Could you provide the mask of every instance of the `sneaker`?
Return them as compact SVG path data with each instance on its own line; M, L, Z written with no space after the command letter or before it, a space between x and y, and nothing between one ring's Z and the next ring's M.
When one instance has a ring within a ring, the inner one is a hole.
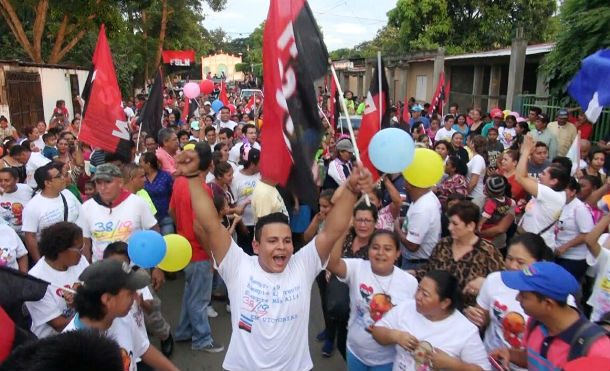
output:
M230 304L226 304L226 309L227 313L231 313L231 309Z
M218 312L216 312L212 306L208 306L207 309L207 313L208 317L213 318L217 317L218 316Z
M171 334L171 332L168 337L164 340L161 341L161 351L165 356L169 358L173 352L174 346L174 340Z
M325 329L318 333L316 337L316 341L321 342L327 340L327 333L326 329Z
M192 350L199 351L203 351L211 353L216 353L224 351L224 346L214 341L211 341L213 342L209 344L200 348L196 348L192 347Z
M332 354L334 350L334 347L333 342L329 341L331 340L326 340L322 348L322 356L325 357L330 357Z

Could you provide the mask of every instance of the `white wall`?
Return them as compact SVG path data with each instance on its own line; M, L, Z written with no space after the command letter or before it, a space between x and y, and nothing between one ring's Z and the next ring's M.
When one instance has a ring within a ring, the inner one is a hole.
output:
M44 115L45 121L48 124L56 104L56 100L65 100L67 109L70 115L70 119L74 118L73 111L73 106L70 83L70 74L78 74L79 87L81 94L84 87L88 74L88 70L58 69L60 68L44 68L40 67L39 72L41 79L42 92Z

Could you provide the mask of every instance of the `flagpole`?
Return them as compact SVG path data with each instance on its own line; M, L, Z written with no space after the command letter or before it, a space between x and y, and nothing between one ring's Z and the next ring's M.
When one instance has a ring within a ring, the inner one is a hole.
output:
M379 50L377 53L377 68L378 72L379 92L379 117L380 129L381 131L382 124L383 108L382 101L383 97L382 82L381 60L381 53Z
M359 150L356 144L356 141L352 125L345 101L344 99L339 99L340 101L341 107L343 111L346 116L346 119L350 136L353 146L354 151L354 155L358 163L362 164ZM343 92L338 80L338 78L333 64L331 61L330 66L332 75L336 85L338 93L339 93L339 97L343 97ZM367 193L364 194L365 197L366 205L370 207L370 202L369 197Z

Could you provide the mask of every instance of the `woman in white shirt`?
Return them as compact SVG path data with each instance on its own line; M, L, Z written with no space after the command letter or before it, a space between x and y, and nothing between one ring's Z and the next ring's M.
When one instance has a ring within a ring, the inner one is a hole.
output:
M562 209L566 202L566 194L564 190L569 182L570 178L569 170L558 164L552 164L543 170L539 177L539 181L528 176L527 169L529 158L535 149L535 144L534 140L531 136L526 135L521 146L521 155L518 162L515 174L515 179L532 198L525 207L525 212L519 224L518 232L530 232L541 235L545 241L546 245L553 249L555 246L555 238L554 227L560 217Z
M477 304L464 309L464 314L476 325L480 328L486 328L484 339L484 344L487 352L500 348L524 349L523 337L528 318L520 304L516 299L518 291L507 287L503 282L499 272L493 272L487 276L477 297ZM539 235L531 233L524 233L513 238L507 252L505 263L507 270L516 271L539 261L553 261L553 254ZM521 370L519 366L511 365L511 369Z
M332 251L327 269L349 286L350 306L350 316L348 324L347 345L347 369L352 370L369 370L388 371L392 369L392 361L395 356L395 350L391 346L377 344L371 334L371 328L394 306L412 298L417 288L417 281L413 276L401 270L394 265L395 261L400 257L400 246L398 237L394 232L385 230L376 230L371 237L368 249L369 260L358 258L345 258L341 259L342 241L338 241Z
M473 151L473 158L467 163L468 171L468 188L469 196L475 199L479 197L484 197L484 179L486 171L486 158L487 148L486 144L487 142L486 138L480 135L478 135L473 138L469 137L468 142L469 146Z
M491 369L484 346L480 338L477 327L468 320L460 311L463 300L458 280L447 271L429 271L421 281L415 295L415 301L409 300L390 310L372 329L374 339L382 345L396 345L396 354L393 370L425 370L432 369L455 370L487 370Z
M557 258L555 262L563 267L567 270L579 281L584 277L588 267L586 260L587 248L585 241L586 235L594 228L593 216L585 204L577 196L581 188L579 183L575 178L571 178L566 191L566 204L563 208L556 226L555 248L555 254Z

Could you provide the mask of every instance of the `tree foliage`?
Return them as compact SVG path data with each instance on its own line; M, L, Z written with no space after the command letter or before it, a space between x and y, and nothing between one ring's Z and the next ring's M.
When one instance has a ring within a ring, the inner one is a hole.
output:
M557 0L398 0L395 7L388 12L388 24L379 31L374 39L357 45L353 50L340 49L330 54L333 58L364 57L373 55L379 50L386 55L394 55L423 50L432 50L442 46L446 48L448 54L492 49L509 46L518 28L523 28L525 37L532 43L551 40L557 29L557 24L554 16Z
M543 67L549 81L552 95L560 96L564 95L567 85L579 69L583 58L601 49L610 48L610 34L609 30L610 20L610 6L607 0L566 0L561 7L560 28L555 47L547 57L547 61Z

